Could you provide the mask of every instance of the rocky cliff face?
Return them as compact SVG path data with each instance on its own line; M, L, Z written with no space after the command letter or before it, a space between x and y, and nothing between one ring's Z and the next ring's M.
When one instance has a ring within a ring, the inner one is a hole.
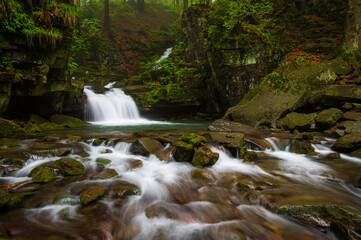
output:
M206 75L206 80L209 99L209 110L220 112L225 111L228 107L236 105L249 91L259 85L262 78L274 70L279 64L282 58L294 50L328 58L332 55L339 52L346 14L347 4L341 0L332 0L315 2L293 0L295 1L274 1L274 17L279 25L283 26L287 38L282 49L260 43L254 43L251 47L242 45L239 41L230 39L223 43L220 49L209 48L208 25L208 19L211 8L207 6L198 6L190 8L184 12L182 20L182 27L188 38L187 54L189 59L196 59L200 62L199 67ZM328 9L327 15L323 9ZM295 46L295 42L300 44Z
M75 9L73 1L63 0L54 2L48 1L42 3L22 0L15 2L2 2L2 13L0 19L0 115L11 117L24 117L33 113L46 116L62 112L80 117L82 113L81 108L81 86L72 85L68 75L68 60L69 50L72 40L72 30L76 22Z
M0 73L0 114L7 114L12 116L16 116L34 113L45 116L57 113L73 111L71 109L77 102L76 97L79 104L81 100L81 96L74 96L70 89L70 82L67 69L68 59L68 53L71 41L71 34L69 31L62 40L62 42L56 49L35 47L29 48L25 37L19 35L6 33L0 33L0 38L3 44L0 47L0 57L4 59L10 59L7 67L11 69L10 73Z

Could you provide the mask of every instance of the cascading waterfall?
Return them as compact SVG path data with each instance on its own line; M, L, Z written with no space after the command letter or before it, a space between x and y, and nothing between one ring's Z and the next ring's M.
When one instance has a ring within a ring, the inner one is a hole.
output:
M166 50L160 58L155 62L155 67L154 65L153 69L157 69L161 68L161 66L164 61L164 60L168 58L172 52L173 48L171 47L169 48L166 49Z
M167 124L166 122L152 121L146 119L141 117L135 102L134 101L131 96L125 94L121 89L117 88L112 88L113 82L105 87L110 89L103 94L97 94L88 86L85 87L84 92L87 97L87 100L85 106L85 120L93 124L100 125L107 125L111 126L122 125L163 124Z

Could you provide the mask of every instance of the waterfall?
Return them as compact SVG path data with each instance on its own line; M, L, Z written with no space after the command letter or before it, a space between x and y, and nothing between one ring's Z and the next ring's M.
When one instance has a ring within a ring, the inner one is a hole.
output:
M121 89L117 88L110 88L113 86L109 85L110 89L103 94L97 94L87 85L84 89L84 93L87 97L85 108L85 120L93 124L100 125L116 126L119 125L131 125L154 124L163 124L166 122L151 121L141 117L135 102L134 101L131 96L125 94Z
M155 62L155 66L152 68L156 70L160 68L161 68L161 66L165 59L167 59L172 52L173 48L171 47L169 48L166 49L166 50L160 58Z

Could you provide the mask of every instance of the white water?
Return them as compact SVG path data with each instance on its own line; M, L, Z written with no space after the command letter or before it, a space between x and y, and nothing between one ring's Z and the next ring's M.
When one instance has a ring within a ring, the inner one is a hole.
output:
M171 47L169 48L166 49L166 50L160 58L155 62L155 66L152 68L156 70L157 69L161 68L161 66L165 59L167 59L172 52L173 48Z
M318 178L320 174L331 170L327 166L314 161L310 158L303 154L299 154L290 152L287 147L284 151L279 149L277 145L276 139L272 138L265 139L272 144L273 150L266 149L265 153L282 160L280 163L281 168L290 173L300 175L314 176L314 177Z
M87 100L85 106L85 120L93 124L98 125L112 126L133 125L165 124L170 124L166 122L155 121L151 121L147 119L141 117L135 102L130 96L125 94L121 89L116 88L112 88L114 83L106 85L109 90L103 94L97 94L88 86L84 88L84 92L87 97Z

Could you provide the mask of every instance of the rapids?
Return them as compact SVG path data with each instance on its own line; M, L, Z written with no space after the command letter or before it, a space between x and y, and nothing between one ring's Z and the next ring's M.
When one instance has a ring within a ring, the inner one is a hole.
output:
M38 189L25 203L23 208L0 215L1 229L11 229L13 236L19 239L203 239L245 239L337 239L332 232L321 232L293 221L273 212L274 207L296 202L311 203L321 201L340 204L357 209L361 198L361 191L351 186L343 174L360 170L360 159L356 161L343 157L339 160L321 161L318 156L310 157L289 152L287 147L281 151L279 138L274 137L266 139L272 143L273 149L258 151L269 156L269 160L252 163L235 158L220 146L215 145L212 150L220 154L220 158L214 166L202 170L202 175L194 174L200 170L187 163L165 161L154 155L147 157L131 154L130 143L118 141L105 141L97 147L92 141L81 142L89 156L85 157L74 153L68 156L82 162L86 168L85 175L78 177L64 177L45 185L30 185ZM42 164L52 162L60 158L49 156L41 157L29 156L26 167L0 179L2 185L25 180L32 169ZM83 207L78 200L81 190L92 185L101 186L109 191L99 202ZM140 190L137 194L118 199L112 192L113 187L128 183ZM114 169L117 175L107 179L98 179L94 176L105 169ZM97 162L98 157L111 160L110 164L104 167ZM320 153L331 152L326 145L315 145ZM18 194L26 192L26 185L12 190ZM169 152L169 144L162 150ZM142 163L134 167L134 162Z

